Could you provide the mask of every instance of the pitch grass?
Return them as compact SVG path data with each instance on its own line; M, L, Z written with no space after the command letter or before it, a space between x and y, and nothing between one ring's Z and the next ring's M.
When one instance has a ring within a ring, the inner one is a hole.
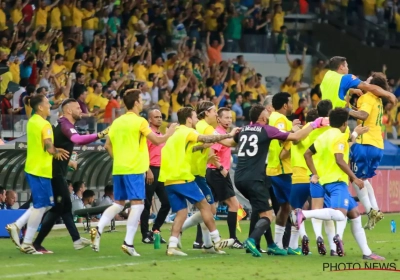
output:
M0 257L0 279L70 279L74 280L83 279L108 279L112 280L133 279L233 279L237 280L258 279L284 280L289 279L344 279L348 277L365 280L381 278L386 279L400 279L400 273L383 271L356 271L334 272L323 271L323 263L360 263L364 266L361 252L351 234L349 223L345 233L345 244L346 256L342 258L329 256L321 257L317 252L311 223L307 221L306 226L307 232L310 237L310 247L313 254L308 256L290 256L284 257L264 255L260 258L254 258L242 250L232 249L226 249L227 255L207 255L198 250L192 250L192 244L195 233L195 227L184 233L183 241L184 251L189 255L185 257L166 257L164 244L160 250L154 250L152 245L146 245L141 243L139 231L135 238L136 248L142 257L130 257L124 254L120 249L124 236L124 227L119 227L117 232L103 234L100 253L95 253L89 247L79 251L75 251L67 231L63 230L53 231L44 243L45 248L53 250L55 254L41 255L25 255L16 250L9 239L0 239L1 252ZM396 263L397 269L400 269L399 255L400 241L397 234L390 233L390 219L396 219L400 223L399 215L387 215L373 231L367 231L368 242L372 250L386 257L385 263ZM237 234L242 241L247 237L249 221L241 222L242 232ZM228 237L228 229L225 221L218 221L218 228L224 237ZM171 224L164 225L163 237L168 240ZM81 234L88 239L89 234ZM364 223L367 218L363 217Z

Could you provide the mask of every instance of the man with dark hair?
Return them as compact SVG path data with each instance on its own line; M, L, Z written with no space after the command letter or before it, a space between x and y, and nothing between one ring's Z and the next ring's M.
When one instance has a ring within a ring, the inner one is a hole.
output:
M362 91L371 93L378 97L384 97L389 99L394 105L397 101L395 95L385 90L378 86L363 82L355 76L351 74L348 74L349 70L347 61L345 57L336 56L329 59L329 70L325 75L320 86L322 95L322 99L328 99L332 101L333 107L346 107L346 102L345 98L349 89L358 89L358 91L350 91L350 93L355 93L362 96Z
M30 101L31 106L37 113L29 119L27 126L27 142L29 142L25 166L26 179L30 187L33 200L33 207L31 207L14 223L7 225L6 229L9 233L12 241L20 248L21 252L28 254L42 254L35 249L32 243L35 234L45 212L47 207L54 205L53 193L51 184L52 172L52 161L54 157L60 160L67 160L69 157L69 152L61 148L55 148L53 141L53 131L50 123L46 120L50 115L50 104L47 98L42 95L36 95ZM28 224L26 233L22 244L20 244L19 235L19 231L26 224Z
M116 119L112 124L109 131L109 136L106 141L105 147L110 155L113 159L113 178L115 202L105 210L96 228L91 229L92 248L95 252L99 251L101 235L105 226L109 224L116 214L120 213L124 208L126 199L130 201L131 207L127 223L127 229L125 239L121 248L124 252L130 256L140 256L136 251L133 244L134 236L137 230L141 214L144 208L145 190L145 173L149 167L149 157L148 148L146 144L147 139L157 145L164 143L174 132L176 125L172 124L168 129L165 135L159 136L150 129L148 123L140 114L143 108L143 101L139 90L135 89L131 89L124 92L123 100L128 112Z
M272 204L269 195L268 189L264 182L265 172L264 168L271 141L274 139L282 141L298 141L306 137L313 129L323 126L322 118L315 120L308 128L300 130L294 133L284 132L279 131L277 128L267 125L269 116L269 112L261 105L254 105L250 111L250 119L253 123L242 128L241 132L234 137L234 141L238 144L238 162L234 178L236 188L249 200L253 210L259 213L261 219L256 223L255 228L248 238L244 243L245 248L250 250L253 256L260 257L261 255L256 246L264 232L270 230L270 226L272 219Z
M375 197L374 190L369 180L376 175L375 171L378 167L383 155L383 149L384 147L381 126L382 127L383 104L381 99L369 92L359 97L357 103L357 111L353 110L349 112L350 116L362 121L362 125L368 127L369 131L359 138L356 143L352 145L350 154L352 170L356 175L364 181L364 188L361 188L353 183L353 186L357 192L357 196L367 212L369 222L365 225L365 229L373 229L376 223L383 219L383 214L380 210ZM368 80L370 84L378 86L385 90L389 89L386 76L382 73L373 73Z
M304 211L299 208L293 211L291 217L293 223L298 229L306 218L317 218L323 220L335 220L343 223L337 223L337 233L333 239L336 245L336 252L340 257L344 256L344 250L342 238L347 222L346 216L350 219L352 233L363 253L363 259L370 260L384 260L385 258L373 253L368 246L365 232L361 223L361 217L357 209L357 204L349 192L347 183L348 179L363 189L363 181L357 177L351 170L348 164L349 152L349 145L346 133L347 125L349 114L347 110L343 108L336 108L329 113L329 120L331 128L321 134L307 150L304 155L306 163L312 174L311 179L311 183L315 184L320 183L320 191L322 195L326 194L325 201L328 208ZM324 164L315 165L314 160L315 156L324 162ZM352 135L352 141L354 141L358 135Z
M77 199L82 199L83 192L86 190L85 183L82 181L77 181L72 184L73 190L73 194L71 194L71 201L73 201Z
M149 153L150 163L149 167L146 173L146 197L144 205L145 206L140 219L141 223L142 242L146 244L154 244L153 233L157 231L160 232L160 229L169 213L170 209L168 198L165 191L164 184L158 180L160 171L161 157L161 151L165 144L155 145L148 140L147 143ZM151 130L158 136L163 136L160 130L162 123L162 116L160 111L156 109L149 110L149 121ZM155 192L161 204L161 205L151 231L149 231L149 224L148 224L153 198ZM161 243L166 243L166 242L161 236Z
M204 249L209 253L218 253L220 249L231 246L235 241L232 239L222 240L216 227L211 206L200 188L196 183L193 171L193 162L194 152L198 151L207 150L204 146L196 145L197 142L208 143L214 143L225 139L232 138L233 134L217 135L213 134L207 135L201 134L194 129L198 121L196 112L192 108L186 107L182 107L177 114L180 125L173 136L167 142L161 152L161 164L159 181L164 182L165 187L172 210L177 213L172 228L167 251L167 255L173 255L186 256L186 254L179 250L181 247L179 239L182 227L187 217L187 200L196 206L200 211L200 219L192 225L196 225L200 222L204 222L205 226L209 232L207 237L203 235L204 239ZM206 107L207 103L202 106L200 103L199 109L203 117L209 116L209 112L212 108Z
M272 140L269 150L268 157L267 175L271 178L273 190L278 202L280 205L280 209L276 217L275 234L275 238L276 245L272 244L267 250L272 254L280 255L295 254L299 253L291 250L286 251L283 246L283 237L290 212L290 205L289 203L292 180L291 176L292 172L290 153L292 143L288 140L282 144L277 140ZM297 126L300 122L296 119L293 123L286 117L292 114L292 102L290 94L286 92L279 92L273 96L272 105L274 109L269 118L269 125L275 127L281 131L286 132L292 131L292 126ZM296 235L292 237L291 239L296 238Z
M301 97L298 103L298 107L299 106L293 114L293 119L297 119L299 120L301 125L304 125L305 123L305 110L307 106L307 102L306 99L302 98Z
M47 253L52 253L52 251L46 250L42 245L44 240L51 230L58 218L62 218L72 239L74 248L78 250L82 249L90 245L90 241L80 236L74 223L72 213L71 215L72 204L66 178L70 157L69 155L68 160L62 161L53 158L52 169L52 177L51 181L53 194L55 198L55 205L44 217L41 228L38 235L33 243L33 245L38 252ZM58 119L57 125L53 127L54 139L55 146L65 149L71 156L74 145L85 145L107 136L108 130L88 135L79 135L75 128L74 124L82 118L82 112L80 106L76 100L72 99L65 99L61 106L63 116ZM81 199L85 190L85 183L82 181L78 181L73 184L75 198Z

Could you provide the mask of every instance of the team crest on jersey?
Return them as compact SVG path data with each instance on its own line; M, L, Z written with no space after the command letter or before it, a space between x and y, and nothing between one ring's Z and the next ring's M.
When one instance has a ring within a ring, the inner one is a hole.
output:
M52 134L52 130L50 129L48 129L47 134L50 135Z
M51 203L54 203L54 197L52 196L50 196L49 199Z
M339 144L339 150L343 151L344 149L344 144Z
M349 201L350 200L346 199L344 201L344 206L348 206L349 205Z
M76 134L78 132L74 129L76 128L72 128L71 127L70 132Z
M278 129L283 130L285 128L285 124L283 123L278 123L277 126Z
M207 202L210 202L211 201L211 197L212 196L208 195L206 197Z

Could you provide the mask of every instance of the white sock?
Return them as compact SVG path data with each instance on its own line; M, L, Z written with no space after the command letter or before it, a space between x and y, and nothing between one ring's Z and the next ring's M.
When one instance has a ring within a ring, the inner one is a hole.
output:
M357 195L357 196L364 207L367 214L368 213L369 213L371 209L371 203L369 197L367 188L365 186L363 189L359 189L359 187L355 184L353 182L353 186L356 191Z
M351 220L351 231L363 254L364 255L368 256L372 254L372 252L368 246L365 232L362 226L361 216Z
M221 241L219 232L217 229L212 232L210 232L210 235L213 242L216 243L220 241L220 239ZM204 239L204 235L203 234L203 239ZM205 240L203 240L204 243Z
M33 239L41 221L44 214L46 210L46 208L33 208L29 217L27 224L27 228L24 239L23 243L33 244L32 243Z
M182 227L182 232L191 227L196 226L199 224L203 222L203 217L202 219L201 213L202 212L198 211L190 217L186 219Z
M291 228L291 234L290 238L289 247L293 249L297 249L298 247L299 234L299 230L295 229L297 228L293 226ZM304 224L303 222L302 224Z
M322 223L323 221L319 219L313 218L312 219L311 218L312 224L316 238L317 239L319 238L317 237L322 237ZM304 224L303 222L302 224Z
M333 243L333 239L335 235L335 228L334 221L330 220L331 221L324 221L325 232L327 236L330 249L330 250L336 250L336 246L334 242Z
M346 220L346 217L341 211L329 208L323 208L325 209L307 210L303 210L302 212L304 216L308 219L309 218L314 218L324 220L332 220L339 221Z
M102 233L105 226L110 225L111 220L115 218L114 217L124 209L124 206L114 203L112 205L105 210L101 217L97 227L98 227L98 231L100 234Z
M169 242L168 246L171 248L177 248L179 241L177 237L171 236L170 235Z
M283 249L283 236L285 231L285 227L279 226L280 225L275 225L275 236L274 238L275 242L279 248Z
M308 238L308 236L306 232L304 223L301 223L299 230L299 234L300 238L303 238L303 236L307 236Z
M133 240L139 224L140 217L144 208L144 204L137 204L131 206L131 210L128 217L127 222L127 229L125 239L125 243L128 245L133 245Z
M368 193L369 199L371 206L371 208L375 210L379 210L379 209L374 192L374 190L369 180L365 180L364 183L364 188L366 188Z
M336 224L336 232L340 237L343 241L343 236L347 223L347 219L346 219L342 221L337 221Z
M18 228L18 229L22 229L22 227L24 227L27 223L32 211L33 207L30 207L30 208L26 210L26 211L15 223Z
M203 239L203 242L204 246L208 248L212 246L212 241L210 232L206 225L203 223L200 224L201 227ZM219 232L218 234L218 239L219 237Z

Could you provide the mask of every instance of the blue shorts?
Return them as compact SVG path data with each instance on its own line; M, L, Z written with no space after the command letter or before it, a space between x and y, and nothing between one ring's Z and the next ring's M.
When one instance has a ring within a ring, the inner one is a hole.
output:
M282 175L274 176L270 176L272 182L272 186L274 191L274 193L279 204L290 202L290 195L292 184L292 179L291 174L280 174Z
M312 198L324 198L325 194L325 190L319 183L315 184L311 182L310 181L310 186L309 184L310 190L310 194Z
M187 208L187 204L186 200L193 204L201 201L205 198L203 194L198 186L194 180L192 182L180 184L176 184L165 186L165 188L171 208L173 212L177 212L183 209Z
M195 182L202 192L204 196L209 204L214 204L214 198L211 190L206 181L206 179L207 178L196 175L198 176L195 176Z
M375 171L378 167L380 163L383 156L383 150L378 148L371 145L363 145L355 143L351 146L350 155L351 166L353 172L358 178L363 179L368 179L373 177L376 175Z
M31 192L33 203L33 207L37 209L50 206L54 206L54 200L51 182L51 178L46 178L33 175L25 172L26 176L26 180L31 190Z
M348 211L352 210L353 208L358 206L354 199L353 198L350 194L348 190L348 186L346 183L342 182L336 182L334 183L330 183L323 186L326 190L326 194L330 197L330 208L336 209L338 208L345 209Z
M146 199L145 188L145 174L130 174L128 175L113 175L114 195L114 200L118 201L129 200L142 200Z
M359 206L358 205L358 204L353 197L349 194L349 203L348 210L346 211L350 211ZM332 208L331 205L331 198L326 194L324 198L324 208Z
M304 205L310 195L310 183L300 183L298 184L292 184L292 186L290 194L290 204L294 209L299 208L303 208Z

